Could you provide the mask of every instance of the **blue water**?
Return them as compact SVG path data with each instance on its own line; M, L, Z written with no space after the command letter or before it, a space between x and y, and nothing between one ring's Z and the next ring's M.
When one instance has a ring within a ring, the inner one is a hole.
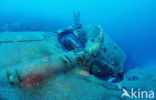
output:
M80 11L81 15L81 24L99 24L103 26L104 32L108 33L119 46L124 50L127 55L127 60L125 65L125 69L133 68L138 67L146 67L143 65L149 65L153 68L156 68L156 23L156 0L0 0L0 31L29 31L33 30L34 31L52 31L60 28L64 28L68 26L73 24L73 11Z

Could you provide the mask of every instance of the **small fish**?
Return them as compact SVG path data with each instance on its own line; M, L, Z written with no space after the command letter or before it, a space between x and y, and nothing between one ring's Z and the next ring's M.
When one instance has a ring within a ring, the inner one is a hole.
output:
M50 56L47 56L41 59L45 62L48 62L50 60Z
M76 71L77 74L84 76L89 76L90 75L89 72L85 71L86 70L82 70L80 71Z
M112 77L108 79L108 82L112 82L117 78Z

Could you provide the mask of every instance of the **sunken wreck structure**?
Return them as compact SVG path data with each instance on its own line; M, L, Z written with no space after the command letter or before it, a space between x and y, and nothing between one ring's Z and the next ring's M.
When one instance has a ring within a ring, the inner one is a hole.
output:
M119 80L123 80L124 64L126 57L125 53L122 50L109 36L108 34L104 33L103 28L99 25L84 25L80 24L79 13L74 13L74 25L65 29L61 29L53 32L4 32L0 33L0 59L0 76L1 80L0 85L1 91L6 91L8 92L0 96L0 97L8 99L10 95L13 99L20 100L75 100L74 98L78 98L76 100L102 100L107 97L110 100L116 98L116 100L121 100L121 85L107 81L102 80L101 78L108 79L111 77Z

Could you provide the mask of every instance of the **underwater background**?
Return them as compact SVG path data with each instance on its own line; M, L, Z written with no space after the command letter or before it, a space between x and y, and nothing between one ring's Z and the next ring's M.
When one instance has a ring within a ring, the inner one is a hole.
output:
M156 0L0 0L0 100L132 100L155 100L154 93L156 90L156 16ZM136 96L133 96L133 88L136 92Z
M141 67L146 67L155 68L156 64L156 5L156 0L84 0L28 0L0 0L0 31L52 31L60 28L64 28L68 26L73 24L72 15L74 11L79 11L81 15L81 24L99 24L103 26L104 32L108 33L119 46L124 50L127 55L127 60L125 66L126 70L130 68Z

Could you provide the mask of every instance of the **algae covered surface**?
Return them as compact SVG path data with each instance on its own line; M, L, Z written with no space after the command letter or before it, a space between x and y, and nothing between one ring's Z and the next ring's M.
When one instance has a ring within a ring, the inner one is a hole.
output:
M68 51L63 48L58 38L58 33L50 32L5 32L0 34L0 70L0 100L128 100L133 98L120 97L123 93L122 87L128 90L128 92L131 88L152 89L156 90L155 85L156 81L155 74L156 70L143 70L139 69L131 70L123 75L124 64L126 57L125 53L122 50L105 32L104 34L104 38L101 38L101 27L96 25L92 26L84 26L83 30L75 30L78 34L85 32L88 36L86 41L84 37L83 38L79 38L84 44L86 51L82 52L84 48L78 49L80 47L74 46L73 47L77 49ZM119 80L119 81L115 83L111 81L112 77ZM87 49L91 54L95 53L97 55L90 55L86 53ZM67 31L61 30L59 32L62 34ZM77 42L73 42L72 46L79 43ZM109 80L104 80L100 78L106 78ZM99 41L98 39L102 39L105 41ZM67 39L69 40L73 39L75 41L75 38ZM65 43L69 43L69 41L65 41ZM76 35L74 30L73 34Z

